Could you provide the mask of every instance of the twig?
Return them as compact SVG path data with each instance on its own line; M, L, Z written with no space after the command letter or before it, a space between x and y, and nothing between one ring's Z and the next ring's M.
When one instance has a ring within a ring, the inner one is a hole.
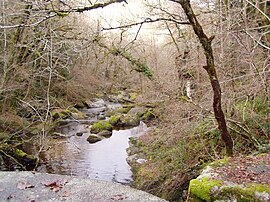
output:
M147 18L146 19L140 22L132 23L125 25L113 27L102 28L101 31L114 30L114 29L129 28L134 26L141 25L147 23L152 23L161 21L172 22L179 24L186 25L190 25L190 23L186 21L178 21L174 19L170 18L159 18L155 19Z
M27 169L19 162L13 157L2 150L0 148L0 152L2 153L7 157L13 160L16 164L20 166L25 170Z

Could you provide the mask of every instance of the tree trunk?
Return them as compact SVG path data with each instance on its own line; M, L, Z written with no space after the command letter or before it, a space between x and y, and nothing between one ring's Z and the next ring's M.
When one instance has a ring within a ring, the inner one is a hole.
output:
M199 39L200 42L204 50L204 52L206 59L207 65L203 67L207 72L210 80L213 91L214 96L213 97L213 106L215 117L217 121L219 130L221 134L222 140L224 141L226 148L226 153L229 157L233 155L233 142L231 137L228 132L224 115L221 105L221 89L217 76L215 68L213 53L211 43L213 39L213 37L208 38L204 32L202 27L198 21L196 17L190 4L190 0L172 0L175 2L180 3L180 4L184 11L189 21L192 26L195 33Z

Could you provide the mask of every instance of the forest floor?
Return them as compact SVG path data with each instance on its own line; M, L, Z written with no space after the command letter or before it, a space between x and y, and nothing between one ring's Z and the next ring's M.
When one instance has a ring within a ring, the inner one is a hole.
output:
M270 184L270 153L266 153L268 154L264 154L253 156L238 156L228 159L227 165L215 168L215 172L224 180L239 184L250 183L258 183L268 185Z

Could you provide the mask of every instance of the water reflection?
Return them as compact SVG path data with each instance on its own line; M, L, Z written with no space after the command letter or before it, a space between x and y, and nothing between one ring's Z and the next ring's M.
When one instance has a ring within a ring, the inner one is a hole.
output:
M126 150L129 146L128 142L130 137L139 135L146 130L145 124L142 123L137 127L125 130L114 131L111 137L103 140L94 144L89 144L86 140L90 133L84 133L81 137L74 135L67 139L63 140L54 140L53 145L49 150L42 154L42 158L47 164L39 167L38 171L61 174L80 176L108 181L113 181L127 184L132 181L132 173L129 166L126 161L127 155ZM76 132L78 126L73 126L76 127Z

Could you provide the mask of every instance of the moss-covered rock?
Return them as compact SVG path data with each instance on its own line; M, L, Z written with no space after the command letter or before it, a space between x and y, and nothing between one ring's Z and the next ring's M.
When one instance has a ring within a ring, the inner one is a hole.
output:
M75 111L71 111L71 116L75 119L83 119L87 118L87 115L80 111L76 110L76 113Z
M29 168L33 168L37 163L38 159L32 155L29 154L22 150L17 148L12 145L6 143L0 145L0 152L4 154L5 157L9 157L12 161L23 169L25 169L24 166Z
M156 117L152 108L148 109L144 114L143 113L142 120L150 120L155 118Z
M90 134L88 138L87 139L88 142L92 144L100 141L103 139L104 139L104 137L94 134Z
M205 177L197 179L190 180L189 191L190 197L195 201L204 201L208 202L215 201L229 201L250 202L254 201L259 202L266 202L270 200L270 186L265 185L261 184L252 183L248 184L236 184L230 183L226 181L212 179Z
M139 117L131 115L126 114L126 115L121 116L120 118L119 125L124 127L128 127L135 126L139 125L140 119Z
M121 115L113 115L115 116L111 116L109 119L109 123L113 125L114 126L115 126L119 123Z
M105 130L100 132L96 135L101 136L107 138L111 136L112 135L112 131Z
M215 201L228 201L251 202L255 201L258 202L266 202L270 201L270 191L269 178L270 174L269 169L270 164L269 158L270 154L266 154L262 156L233 157L222 159L209 164L203 171L201 175L196 179L190 180L189 191L189 195L192 201L204 201L208 202Z
M105 130L110 131L112 131L112 126L109 122L109 121L108 121L103 120L99 121L93 124L91 128L91 132L96 134Z
M112 111L107 112L106 115L107 116L115 116L119 115L118 116L120 115L127 114L133 106L129 105L125 106L124 106L120 108L116 109Z
M201 201L211 202L212 200L211 194L213 189L214 189L221 186L222 184L220 180L210 180L209 178L205 177L198 179L194 179L190 181L189 190L190 195L196 200Z
M60 109L55 109L51 111L51 116L52 116L54 120L59 119L66 119L70 117L72 112L70 110L64 109L62 109L58 108Z
M84 102L80 102L76 104L75 103L74 108L79 109L85 108L88 107Z

